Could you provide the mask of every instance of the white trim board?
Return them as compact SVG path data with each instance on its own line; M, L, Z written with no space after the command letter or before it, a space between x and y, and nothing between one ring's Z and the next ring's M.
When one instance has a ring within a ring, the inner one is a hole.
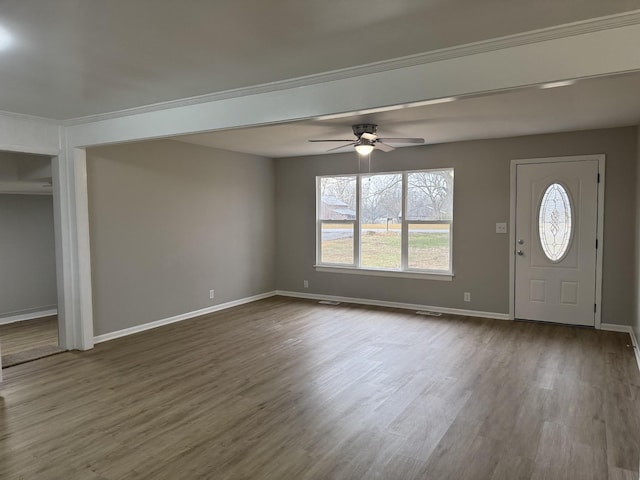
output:
M57 308L50 309L45 310L41 310L24 313L1 318L0 319L0 325L4 325L18 322L51 316L59 314Z
M635 356L639 370L640 370L640 347L638 343L638 340L632 327L624 325L602 323L600 327L601 330L616 332L624 333L628 333L630 336Z
M154 321L128 328L96 336L93 339L93 343L95 344L119 338L170 324L194 318L219 311L271 297L276 295L275 291L265 293L243 298L217 305Z
M638 367L639 371L640 369L640 345L633 329L634 328L631 328L630 333L631 338Z
M629 333L630 335L634 332L631 326L615 324L606 323L602 323L600 329L606 331L616 332L623 333Z
M385 307L405 309L418 311L419 310L425 310L447 314L504 320L510 320L509 314L505 313L488 312L453 308L432 306L420 304L413 304L360 298L326 295L277 290L275 294L281 296L317 300L340 302Z

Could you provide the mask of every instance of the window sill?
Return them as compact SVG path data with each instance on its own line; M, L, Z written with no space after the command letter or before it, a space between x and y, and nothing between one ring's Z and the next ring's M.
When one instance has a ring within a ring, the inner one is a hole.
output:
M317 272L337 273L341 273L372 276L378 276L402 278L408 278L425 280L448 281L452 281L454 276L452 273L425 273L409 271L395 271L346 267L319 265L313 265Z

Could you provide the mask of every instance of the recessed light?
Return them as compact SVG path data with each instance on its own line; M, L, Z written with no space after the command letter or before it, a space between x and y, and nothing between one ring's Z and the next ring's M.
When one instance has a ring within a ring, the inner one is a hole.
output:
M577 82L574 80L567 80L563 81L551 82L543 84L538 88L544 89L555 88L569 86L573 85Z
M387 106L340 113L321 116L316 118L316 120L330 120L350 117L360 115L366 115L384 112L404 109L412 107L424 106L445 103L451 102L457 100L457 97L446 97L441 98L411 103Z
M329 120L352 117L359 115L366 115L401 109L406 107L403 105L392 105L394 106L389 106L373 108L362 110L356 111L352 111L340 113L321 116L316 118L316 120Z
M452 102L458 99L456 98L458 97L445 97L441 98L433 99L419 102L415 102L405 105L408 107L415 107L432 105Z

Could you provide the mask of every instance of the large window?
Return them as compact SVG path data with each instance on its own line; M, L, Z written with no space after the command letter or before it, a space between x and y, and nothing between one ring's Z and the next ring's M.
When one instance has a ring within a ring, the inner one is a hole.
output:
M317 178L317 266L322 267L332 267L385 272L407 272L419 274L452 274L452 258L453 186L454 174L453 169L439 169L392 173L368 174L341 176L323 176Z

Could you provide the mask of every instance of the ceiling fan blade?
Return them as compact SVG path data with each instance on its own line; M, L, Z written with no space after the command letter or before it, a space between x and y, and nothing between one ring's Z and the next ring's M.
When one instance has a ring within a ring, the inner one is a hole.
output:
M353 142L353 139L321 139L317 140L313 139L315 140L307 140L310 142Z
M423 138L379 138L378 141L383 141L389 143L408 143L421 144L425 143Z
M378 140L374 145L375 145L375 148L379 149L385 152L389 152L395 150L395 148L382 142Z
M379 137L375 134L369 133L367 132L365 132L361 134L360 137L372 141L377 139Z
M328 150L326 151L329 152L341 149L346 147L350 147L355 145L358 143L356 142L352 142L346 145L342 145Z

